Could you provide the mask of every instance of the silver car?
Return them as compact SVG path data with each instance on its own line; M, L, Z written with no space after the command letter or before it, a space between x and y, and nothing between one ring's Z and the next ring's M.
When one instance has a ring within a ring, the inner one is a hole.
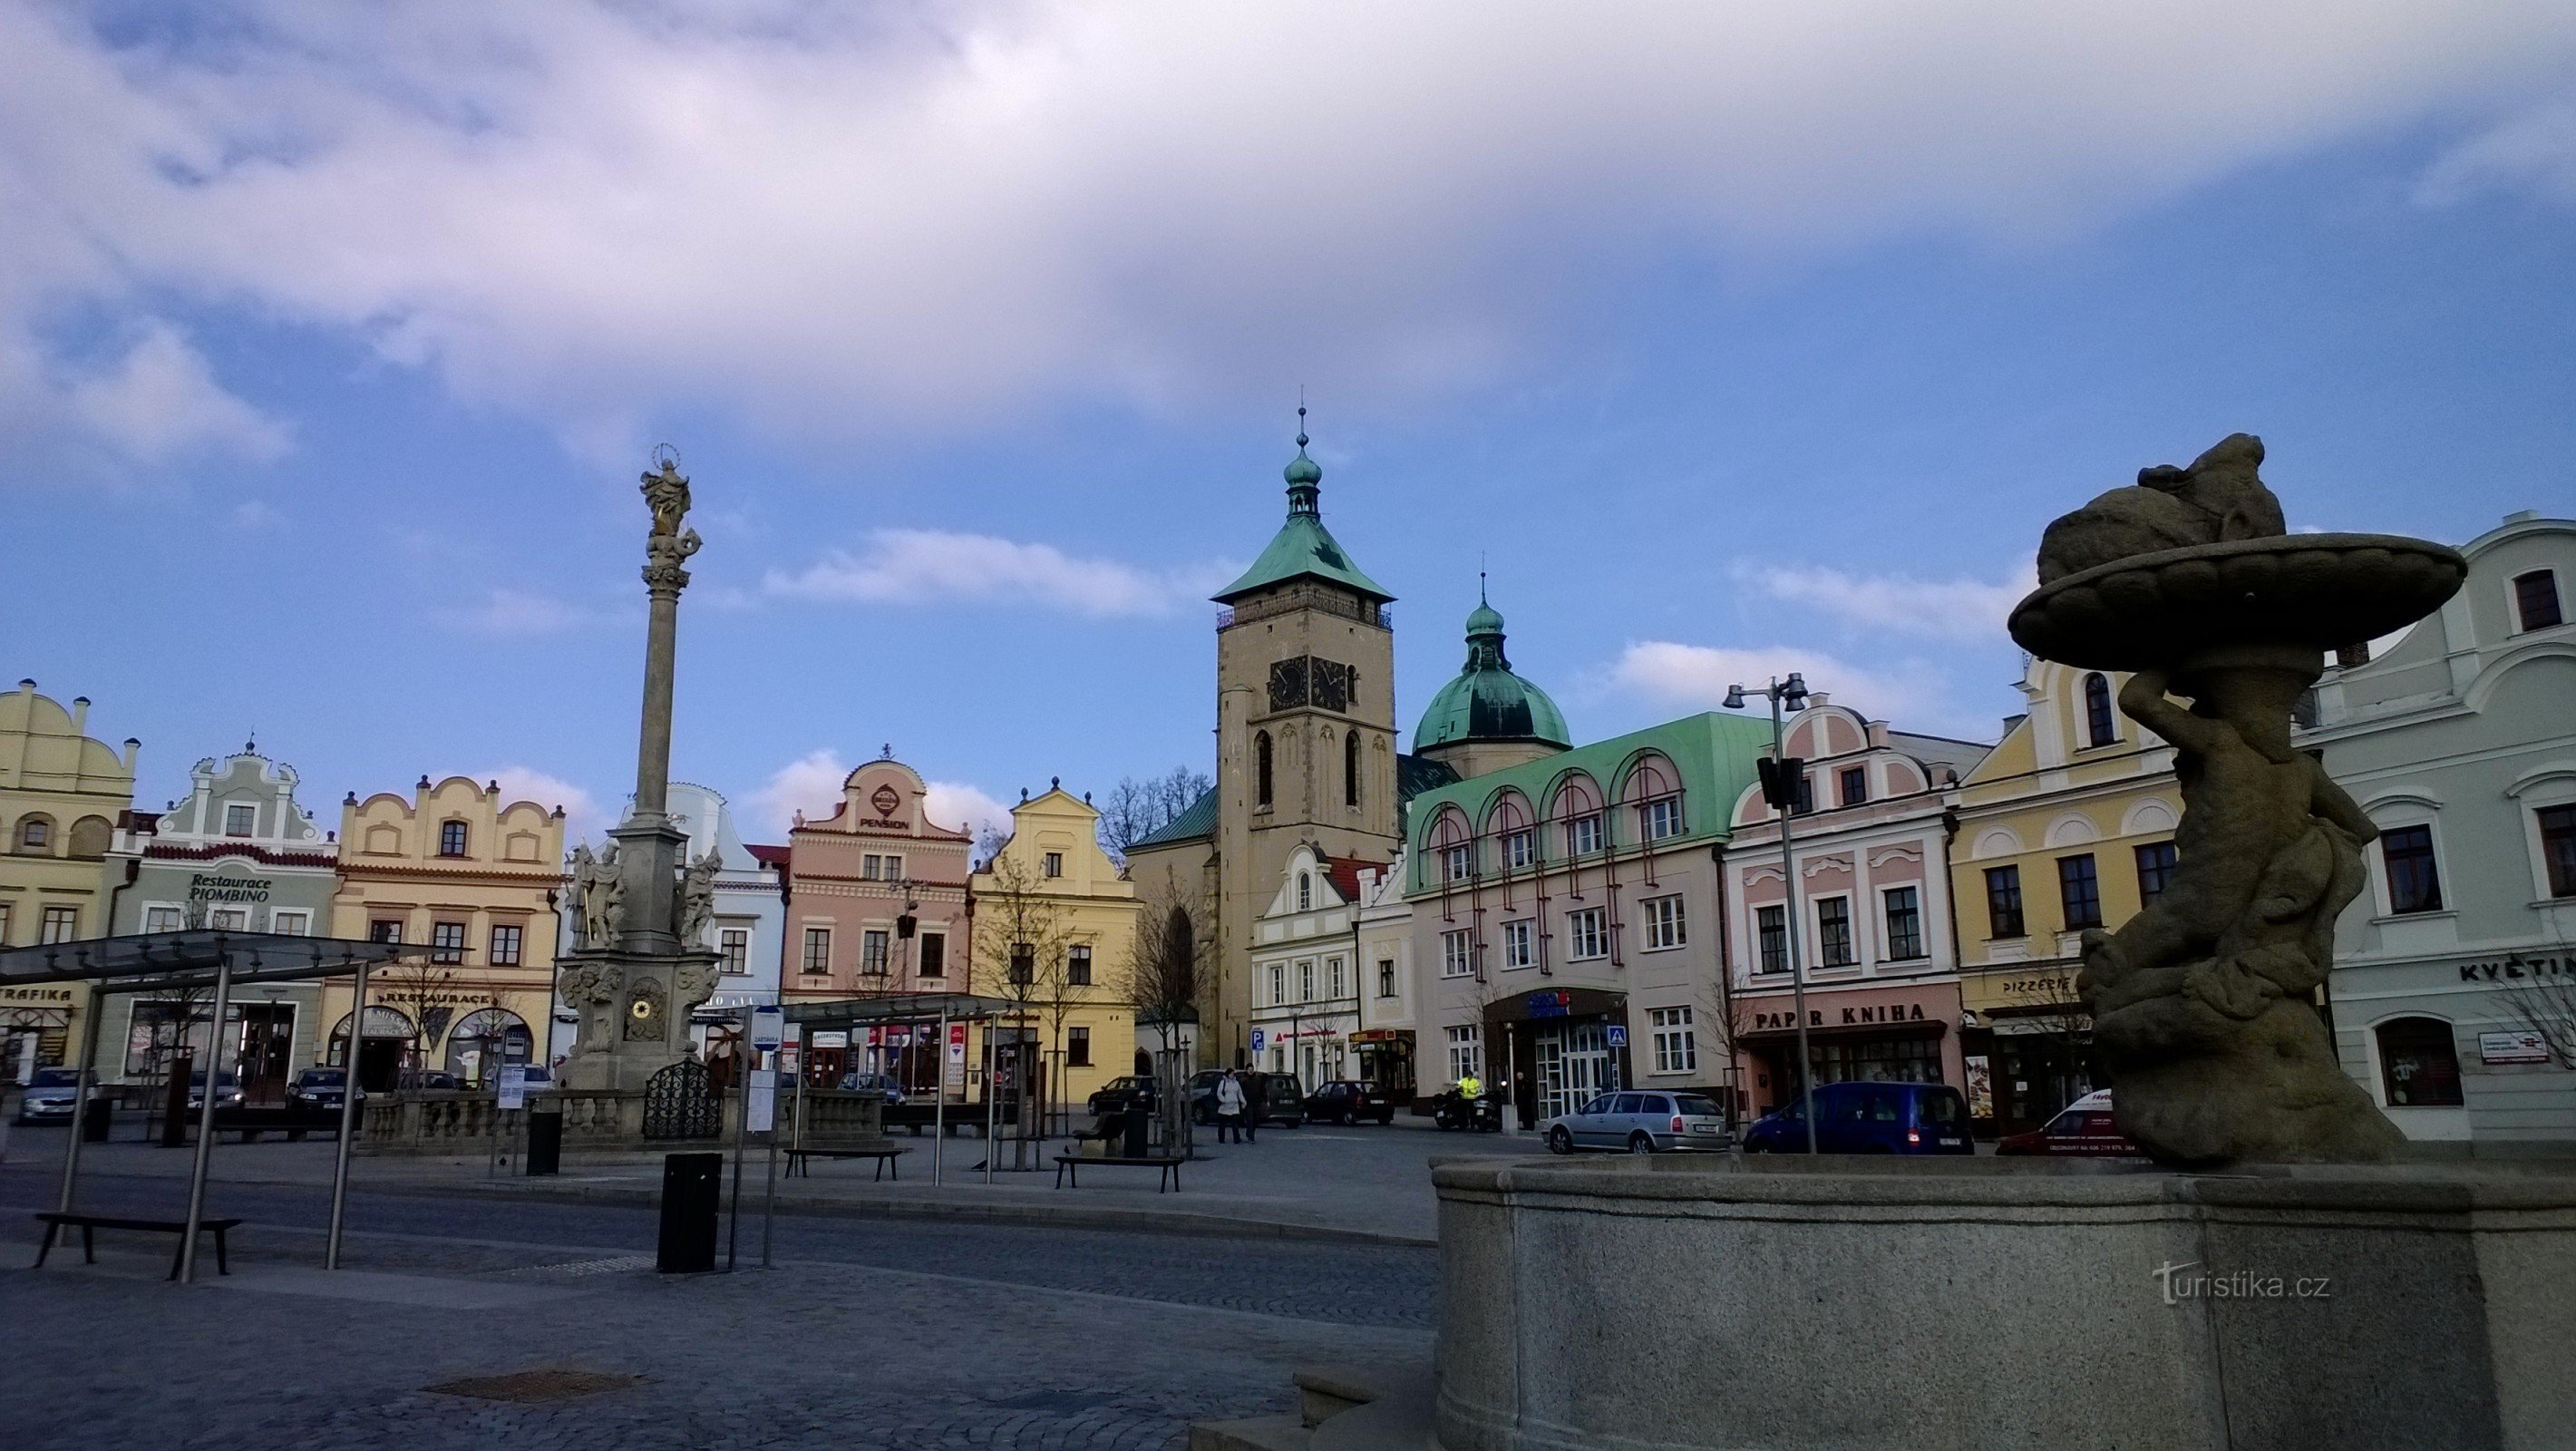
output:
M77 1071L71 1068L51 1067L37 1069L21 1097L17 1115L18 1122L27 1124L71 1121L75 1115L74 1096L77 1090Z
M1649 1153L1676 1150L1724 1150L1733 1144L1721 1108L1706 1096L1691 1092L1622 1090L1597 1096L1576 1112L1549 1119L1542 1132L1551 1151L1562 1154L1588 1149Z

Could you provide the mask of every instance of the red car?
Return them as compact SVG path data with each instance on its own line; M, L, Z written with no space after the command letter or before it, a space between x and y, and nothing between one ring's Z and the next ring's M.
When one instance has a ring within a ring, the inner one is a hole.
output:
M2102 1090L2084 1095L2041 1128L2001 1139L1996 1148L1996 1154L2101 1157L2144 1157L2118 1129L2113 1116L2111 1090Z

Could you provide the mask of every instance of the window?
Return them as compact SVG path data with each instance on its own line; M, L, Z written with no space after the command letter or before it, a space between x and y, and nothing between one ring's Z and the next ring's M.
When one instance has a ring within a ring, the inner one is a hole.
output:
M1506 969L1527 968L1535 963L1533 922L1527 919L1505 921L1502 925L1502 966Z
M1569 960L1579 960L1599 958L1608 955L1608 939L1605 908L1596 907L1569 912L1566 919Z
M1344 959L1337 957L1327 958L1327 974L1330 999L1338 1000L1347 996L1346 965Z
M1918 889L1914 887L1888 888L1882 892L1885 916L1887 951L1890 959L1900 961L1926 957Z
M368 941L387 944L400 944L403 940L403 922L391 919L374 919L369 924Z
M1652 841L1666 839L1681 834L1684 826L1679 795L1667 795L1645 803L1643 811L1643 833L1646 840Z
M1046 878L1059 878L1063 877L1064 861L1063 854L1059 852L1049 852L1044 854L1042 871Z
M145 916L145 931L150 933L169 932L181 930L184 924L184 914L182 909L174 906L155 906L147 909Z
M1256 806L1270 807L1273 797L1273 757L1271 737L1266 732L1257 732L1255 738Z
M524 935L524 927L517 925L495 925L491 930L489 946L490 964L494 966L513 967L521 965Z
M815 974L827 973L830 969L831 943L831 929L810 926L805 930L801 969L804 973Z
M1092 1067L1090 1039L1090 1029L1086 1026L1069 1026L1066 1031L1065 1061L1068 1067Z
M2089 853L2057 859L2064 927L2068 931L2100 927L2102 923L2099 887L2095 858Z
M1481 1047L1479 1026L1449 1026L1445 1031L1448 1075L1452 1084L1470 1077L1481 1077Z
M19 841L20 849L27 851L41 851L46 849L50 842L50 822L46 817L37 816L28 818L22 824Z
M883 857L876 854L868 854L863 857L861 875L863 880L879 880L883 878Z
M1651 1010L1650 1016L1653 1044L1654 1072L1661 1074L1684 1074L1698 1071L1692 1008L1684 1006Z
M2089 746L2100 747L2116 744L2118 740L2112 693L2106 677L2098 672L2085 676L2083 688Z
M1086 944L1076 944L1068 948L1066 967L1066 982L1073 986L1091 986L1093 981L1093 948Z
M1316 986L1315 963L1310 959L1297 962L1298 976L1298 1002L1313 1002L1316 997Z
M2002 939L2026 936L2018 865L1985 869L1985 876L1990 938Z
M945 978L945 935L941 933L922 933L917 940L917 976L921 978Z
M310 916L309 912L276 910L271 913L270 931L278 935L297 936L310 935Z
M1756 929L1760 972L1783 972L1788 970L1786 908L1782 905L1771 905L1756 908Z
M904 857L900 854L887 854L882 858L884 878L889 881L900 881L904 876Z
M1467 880L1471 874L1473 858L1471 845L1461 844L1446 848L1443 855L1444 880L1454 882Z
M1281 964L1272 964L1269 969L1269 1001L1274 1006L1285 1004L1286 1000L1285 977L1285 966Z
M1682 947L1686 941L1683 900L1679 895L1642 899L1639 904L1643 919L1644 943L1646 950L1658 950Z
M1532 867L1536 860L1534 832L1526 828L1503 834L1501 845L1504 864L1507 869L1526 869Z
M1602 816L1596 812L1574 818L1567 823L1566 829L1569 854L1579 856L1599 851L1602 847Z
M2158 900L2170 884L2178 864L2177 850L2173 842L2167 841L2138 845L2134 850L2141 905L2149 905Z
M462 922L444 921L433 923L430 943L433 948L431 959L434 963L455 964L463 962L466 937L466 924Z
M1795 784L1793 814L1808 814L1815 810L1812 773L1801 772Z
M0 947L9 946L10 930L13 924L12 913L9 904L0 903ZM146 930L158 930L147 926Z
M1361 757L1360 740L1356 731L1345 735L1344 756L1345 803L1349 808L1361 805Z
M1855 965L1857 960L1853 935L1850 898L1837 896L1818 899L1816 904L1818 927L1818 962L1821 967L1842 967Z
M1034 977L1035 950L1032 944L1025 942L1015 942L1010 945L1007 958L1006 981L1015 986L1026 986L1033 983Z
M43 908L40 920L40 942L49 944L75 940L79 935L79 909L74 906L48 906Z
M862 952L859 967L861 974L874 977L883 977L889 971L890 933L884 929L865 929L862 935Z
M2576 804L2540 808L2536 813L2549 891L2552 897L2576 896Z
M224 834L229 837L249 837L254 835L256 826L256 806L246 803L229 803L225 809Z
M1298 876L1296 886L1296 908L1301 911L1312 909L1312 883L1310 874L1301 872Z
M450 820L441 823L439 833L438 855L442 857L462 857L467 854L468 842L468 825L460 820Z
M1391 999L1397 996L1395 965L1394 961L1389 959L1380 959L1377 964L1377 995L1381 998Z
M2380 840L2388 880L2390 911L2395 914L2440 911L2443 905L2429 824L2392 828L2382 833Z
M2450 1024L2428 1017L2397 1018L2379 1025L2376 1030L2386 1102L2391 1106L2460 1106L2464 1103L2454 1034Z
M212 912L210 925L217 930L239 932L249 930L249 913L247 909L234 908L230 909L218 909Z
M2529 631L2552 627L2563 623L2562 609L2553 571L2544 569L2517 576L2513 582L2521 630Z
M720 934L719 950L722 973L739 975L748 972L747 960L749 932L745 929L723 929Z
M1865 767L1855 766L1841 769L1838 774L1838 803L1845 807L1863 804L1868 798L1868 775Z
M1472 973L1472 959L1470 935L1466 930L1455 930L1442 933L1443 977L1463 977Z

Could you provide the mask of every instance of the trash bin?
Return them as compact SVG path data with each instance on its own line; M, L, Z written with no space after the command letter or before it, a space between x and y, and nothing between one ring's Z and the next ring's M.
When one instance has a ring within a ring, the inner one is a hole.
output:
M524 1172L526 1176L554 1175L559 1172L564 1116L559 1112L531 1112L526 1117L527 1133Z
M1142 1158L1148 1154L1147 1137L1152 1115L1139 1109L1127 1112L1123 1117L1120 1154L1128 1158Z
M716 1152L666 1154L660 1210L657 1269L666 1273L689 1273L713 1271L716 1260L717 1230L724 1156Z
M99 1143L108 1141L115 1111L115 1102L111 1097L95 1094L84 1103L81 1118L81 1134L84 1142Z

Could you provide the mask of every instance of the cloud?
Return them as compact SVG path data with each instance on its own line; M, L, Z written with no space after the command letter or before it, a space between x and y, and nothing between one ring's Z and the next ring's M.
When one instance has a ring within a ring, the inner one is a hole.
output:
M1733 577L1783 602L1803 606L1858 627L1886 632L1987 643L2002 638L2010 607L2037 587L2035 564L2024 565L2016 575L1997 584L1974 580L1923 581L1900 575L1869 576L1821 566L1778 567L1739 562Z
M1810 690L1907 731L1958 729L1971 718L1951 705L1943 677L1937 670L1910 664L1887 670L1864 666L1820 652L1794 647L1724 648L1663 641L1631 642L1608 670L1610 684L1660 707L1692 711L1720 708L1730 685L1757 687L1795 671L1802 674Z
M2568 93L2535 106L2451 148L2428 167L2418 183L2417 200L2428 205L2445 205L2504 188L2526 190L2561 205L2576 206L2576 93Z
M1115 561L1075 557L1047 544L1022 543L985 535L920 529L873 530L867 548L857 555L837 551L799 572L771 571L763 580L764 595L801 600L915 604L948 601L1032 603L1096 618L1163 614L1186 602L1197 602L1226 581L1222 564L1158 573Z
M454 627L476 633L506 637L528 637L554 635L598 625L632 620L636 612L630 607L612 607L576 603L548 593L505 586L489 587L481 600L468 608L439 611L439 618Z
M795 433L983 427L1007 409L1111 399L1162 411L1274 391L1300 374L1389 400L1466 386L1531 354L1634 267L1681 252L1724 259L1812 255L1927 234L2020 248L2159 202L2218 176L2348 139L2519 106L2576 58L2576 10L2557 0L2092 6L2021 0L1901 7L1837 0L1774 8L1642 3L1603 18L1532 0L1423 0L1409 6L981 3L851 8L767 3L309 6L246 0L215 27L132 8L0 7L0 49L13 58L0 126L0 390L43 376L52 318L205 306L357 339L390 362L434 371L460 397L537 417L585 449L621 447L656 409L716 406ZM169 333L149 340L68 416L164 459L196 440L273 451L283 432L222 390Z
M963 831L980 839L988 829L1007 834L1012 825L1009 805L971 784L928 780L924 809L926 818L936 824Z
M460 773L479 781L498 782L504 804L525 800L551 808L559 805L564 809L567 849L613 823L602 810L597 799L586 789L555 776L523 766L505 766L500 768Z
M92 441L135 463L158 464L202 450L259 461L273 460L291 449L291 430L217 384L205 359L174 327L156 321L147 323L138 339L111 367L58 385L58 407Z
M750 798L756 820L771 836L783 839L798 812L815 819L827 815L840 804L842 787L851 769L833 750L821 748L783 766Z

